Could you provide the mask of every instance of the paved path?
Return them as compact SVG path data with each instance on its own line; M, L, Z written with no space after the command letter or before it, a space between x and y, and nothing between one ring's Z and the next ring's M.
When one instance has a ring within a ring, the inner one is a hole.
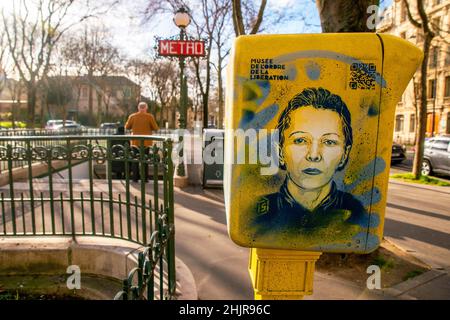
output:
M193 273L200 299L233 299L240 300L253 299L253 293L248 272L248 249L237 246L228 237L226 226L226 218L223 200L223 191L219 189L205 189L191 186L182 190L175 188L176 236L176 256L183 260ZM448 273L450 266L450 211L448 205L450 201L450 189L407 184L395 181L389 184L388 203L386 215L385 236L423 261L434 267L433 274L425 274L421 282L412 284L406 288L399 288L396 294L403 298L434 298L450 297L450 283ZM328 275L316 272L315 276L314 295L307 299L377 299L386 298L361 289L351 282ZM133 186L133 191L138 191L137 186ZM97 186L97 191L103 187ZM119 185L114 188L121 189Z
M176 190L177 255L191 268L197 283L200 299L252 299L253 294L247 270L248 258L248 249L236 246L229 240L226 229L226 222L222 189L209 189L203 190L199 187L189 187L183 190ZM418 186L393 181L389 184L388 203L386 215L385 234L389 239L434 268L440 268L445 274L450 262L450 211L448 207L450 200L450 189L444 189ZM315 278L314 295L307 299L378 299L382 297L363 290L348 281L317 272ZM403 298L420 298L433 297L437 298L450 297L448 276L444 274L425 275L422 282L408 287L408 295L403 291L398 293Z
M388 200L385 221L385 237L409 253L431 266L432 270L396 288L399 297L407 297L419 299L450 299L450 187L434 187L391 180L388 191Z
M196 281L199 299L203 300L210 299L253 300L253 292L248 271L248 260L249 250L235 245L229 238L227 233L225 211L223 201L223 191L219 189L204 189L191 186L182 190L176 189L175 196L176 203L175 207L176 217L176 254L191 270ZM314 283L314 294L306 299L382 299L386 297L363 290L351 282L321 273L316 271Z
M388 191L388 200L385 221L385 236L391 239L395 243L429 265L434 268L450 269L450 188L446 187L430 187L416 184L406 183L395 180L391 180Z

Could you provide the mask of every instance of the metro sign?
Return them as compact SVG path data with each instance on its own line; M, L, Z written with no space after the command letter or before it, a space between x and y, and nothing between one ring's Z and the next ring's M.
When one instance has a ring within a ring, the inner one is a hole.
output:
M166 40L162 39L158 41L158 52L159 56L182 56L201 57L205 56L205 42L200 40Z

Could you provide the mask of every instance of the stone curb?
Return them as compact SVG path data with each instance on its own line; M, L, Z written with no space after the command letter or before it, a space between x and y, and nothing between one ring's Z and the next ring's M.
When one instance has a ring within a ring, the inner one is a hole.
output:
M403 181L400 179L389 178L389 183L391 184L404 185L423 189L427 189L431 191L437 191L443 193L450 194L450 187L439 186L422 184L411 182L407 182Z
M76 264L88 274L93 274L103 277L112 278L121 281L128 276L128 272L136 265L137 260L134 251L139 250L143 246L128 241L98 237L79 237L75 243L70 237L33 237L0 237L0 274L11 275L30 274L34 272L38 274L52 274L56 272L63 273L69 264ZM177 300L197 300L198 296L194 278L191 272L182 260L176 257L177 285ZM42 266L38 270L32 266Z
M402 299L416 300L416 298L411 296L407 294L407 292L417 288L438 278L446 275L446 273L438 270L431 270L423 274L413 278L405 281L390 288L384 289L383 292L389 295L396 297L400 297L400 295Z
M382 293L390 296L399 298L407 300L417 300L417 298L410 296L407 292L417 288L438 278L447 274L446 272L432 269L424 273L415 277L402 282L389 288L383 289ZM384 237L384 240L388 242L400 250L406 252L408 251L397 244L392 239L388 237ZM417 260L424 265L428 265L413 255L411 256Z

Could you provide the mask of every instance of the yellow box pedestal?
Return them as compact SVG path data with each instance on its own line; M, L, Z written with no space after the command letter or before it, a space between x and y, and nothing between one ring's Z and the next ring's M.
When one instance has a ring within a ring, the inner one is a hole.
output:
M250 253L249 266L249 270L255 294L255 300L294 300L303 299L303 295L311 295L313 292L313 279L315 267L315 262L320 258L321 252L310 252L290 250L282 250L268 249L252 248Z

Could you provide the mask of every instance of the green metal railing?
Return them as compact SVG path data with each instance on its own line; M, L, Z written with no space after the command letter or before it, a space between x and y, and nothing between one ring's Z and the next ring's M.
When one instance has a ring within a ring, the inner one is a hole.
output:
M27 137L34 136L32 137L40 136L52 137L69 136L98 136L113 135L116 133L116 129L108 128L103 129L99 128L65 129L60 129L56 130L36 128L31 129L23 128L19 128L17 129L6 129L0 130L0 137ZM53 146L61 144L61 140L49 139L47 140L36 140L32 141L32 146ZM154 134L160 136L169 136L173 135L173 130L162 129L155 132ZM13 161L12 166L15 168L22 168L28 165L28 163L24 161ZM7 170L6 162L0 162L0 173ZM13 148L17 146L17 141L12 142L8 140L8 143L13 144ZM6 146L5 141L0 141L0 145ZM126 133L131 133L127 129Z
M116 130L114 129L91 129L75 130L71 129L65 130L54 130L42 129L36 128L38 129L12 129L0 130L0 137L58 137L71 135L82 136L90 135L91 136L102 136L115 134ZM64 140L55 139L37 140L35 139L31 141L31 147L38 147L62 145L66 144ZM0 146L6 147L8 144L12 145L13 149L24 145L22 140L0 140ZM27 166L28 162L19 160L17 161L13 161L12 166L14 168L23 168ZM0 164L0 173L8 169L7 162L3 161ZM32 163L39 162L39 160L33 160Z
M126 240L143 245L145 249L139 256L139 263L124 282L124 289L116 295L116 299L154 298L155 286L159 290L159 298L173 298L176 289L175 268L174 218L172 140L159 136L131 136L138 145L130 146L130 136L112 135L80 135L68 136L0 137L0 161L5 169L0 174L0 179L4 185L0 187L0 236L10 237L21 236L70 236L74 238L81 236L100 236ZM106 166L106 173L104 179L98 179L94 173L95 166ZM62 180L55 177L56 166L64 172L67 178ZM86 172L87 179L75 179L82 166ZM20 174L14 169L13 162L25 164ZM159 289L155 282L155 269L159 267ZM164 286L163 275L167 274L167 281ZM149 141L153 141L149 148L144 145ZM139 181L135 181L139 174Z

